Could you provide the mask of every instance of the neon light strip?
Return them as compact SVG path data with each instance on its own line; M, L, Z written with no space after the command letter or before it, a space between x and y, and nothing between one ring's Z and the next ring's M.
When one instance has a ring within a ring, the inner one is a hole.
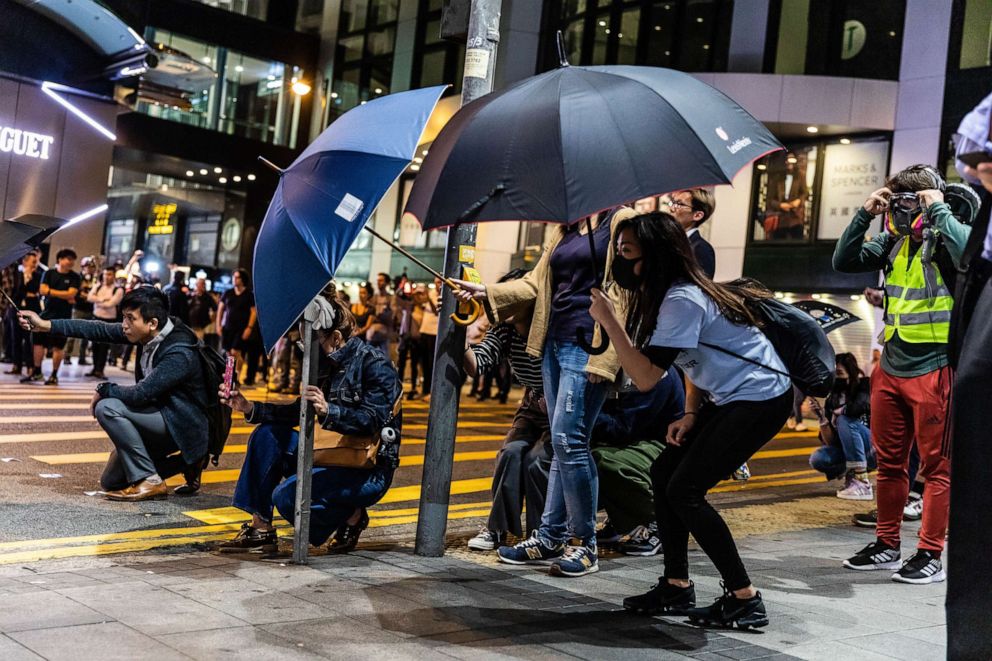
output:
M99 214L105 211L109 208L108 204L104 204L70 218L62 228L87 219Z
M52 83L46 81L42 83L41 89L46 94L100 133L112 141L116 141L116 135L80 109L71 103L52 89L54 87Z

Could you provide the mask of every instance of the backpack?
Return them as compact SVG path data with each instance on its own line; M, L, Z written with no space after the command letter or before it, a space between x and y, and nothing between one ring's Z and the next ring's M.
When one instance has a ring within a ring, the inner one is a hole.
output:
M207 406L206 413L208 420L208 453L214 466L218 465L220 456L223 452L232 424L232 410L221 402L218 393L223 382L226 365L226 360L219 352L212 348L207 346L201 340L196 343L196 350L199 355L203 367L204 385L207 391Z
M713 344L700 343L708 347L771 371L787 376L806 395L824 397L830 394L835 378L836 354L819 324L806 312L773 298L749 302L749 306L763 322L762 332L769 340L788 371L785 372Z

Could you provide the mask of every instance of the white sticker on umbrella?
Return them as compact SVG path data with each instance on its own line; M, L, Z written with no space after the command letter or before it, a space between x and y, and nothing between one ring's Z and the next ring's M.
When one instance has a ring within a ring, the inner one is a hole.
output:
M60 478L63 476L61 474L53 473L43 473L38 475L40 476L38 477L49 479L55 479Z
M353 222L361 212L364 206L363 201L356 197L350 194L346 194L336 209L334 213L349 222Z

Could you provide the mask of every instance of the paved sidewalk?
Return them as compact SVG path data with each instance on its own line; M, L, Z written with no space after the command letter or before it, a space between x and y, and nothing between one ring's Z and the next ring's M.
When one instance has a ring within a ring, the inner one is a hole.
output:
M944 585L910 586L890 582L887 572L851 572L840 567L840 560L870 541L873 533L845 525L750 536L740 541L745 560L768 605L772 625L758 633L702 630L685 625L683 618L648 618L629 615L619 607L623 597L648 589L660 574L661 558L607 557L599 573L579 579L552 578L539 568L499 566L490 556L463 552L461 541L442 559L416 557L407 545L378 545L344 557L315 557L308 568L202 553L65 560L0 568L0 660L67 659L74 661L125 659L366 659L599 659L859 659L944 659L945 651ZM718 578L703 554L692 551L693 571L700 603L707 603L719 594ZM915 538L915 527L906 526L904 553Z

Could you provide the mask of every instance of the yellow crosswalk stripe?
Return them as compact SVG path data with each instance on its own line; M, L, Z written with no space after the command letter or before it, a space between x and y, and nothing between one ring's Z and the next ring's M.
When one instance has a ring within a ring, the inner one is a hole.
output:
M37 424L61 422L77 423L96 423L96 421L87 411L77 415L24 416L0 416L0 427L9 424Z
M40 393L36 395L9 394L5 391L1 391L3 392L1 399L5 402L22 401L32 401L37 402L51 400L74 400L87 401L91 399L93 395L92 391L87 393L71 394L50 394Z
M0 410L64 410L71 409L88 410L87 404L83 402L42 403L10 403L0 402Z
M80 440L109 440L106 434L101 429L92 431L64 432L38 432L22 433L0 434L0 444L7 444ZM237 426L231 428L231 435L239 435L250 434L254 426Z
M221 507L209 509L186 511L182 514L208 525L239 523L251 519L251 516L242 510L234 507ZM418 508L377 509L373 507L369 512L370 520L374 521L379 520L387 522L396 517L417 516ZM491 505L489 501L480 502L453 504L449 506L449 512L486 508L486 514Z
M109 452L93 452L89 453L56 454L44 455L33 455L29 458L51 465L94 463L105 463L109 456ZM455 443L500 441L504 439L504 435L467 435L457 437ZM233 455L246 453L248 445L244 444L226 444L224 451L224 455ZM408 446L425 445L425 439L403 439L402 444ZM495 456L496 451L484 453L491 456L478 458L490 458ZM465 455L472 453L461 453Z

